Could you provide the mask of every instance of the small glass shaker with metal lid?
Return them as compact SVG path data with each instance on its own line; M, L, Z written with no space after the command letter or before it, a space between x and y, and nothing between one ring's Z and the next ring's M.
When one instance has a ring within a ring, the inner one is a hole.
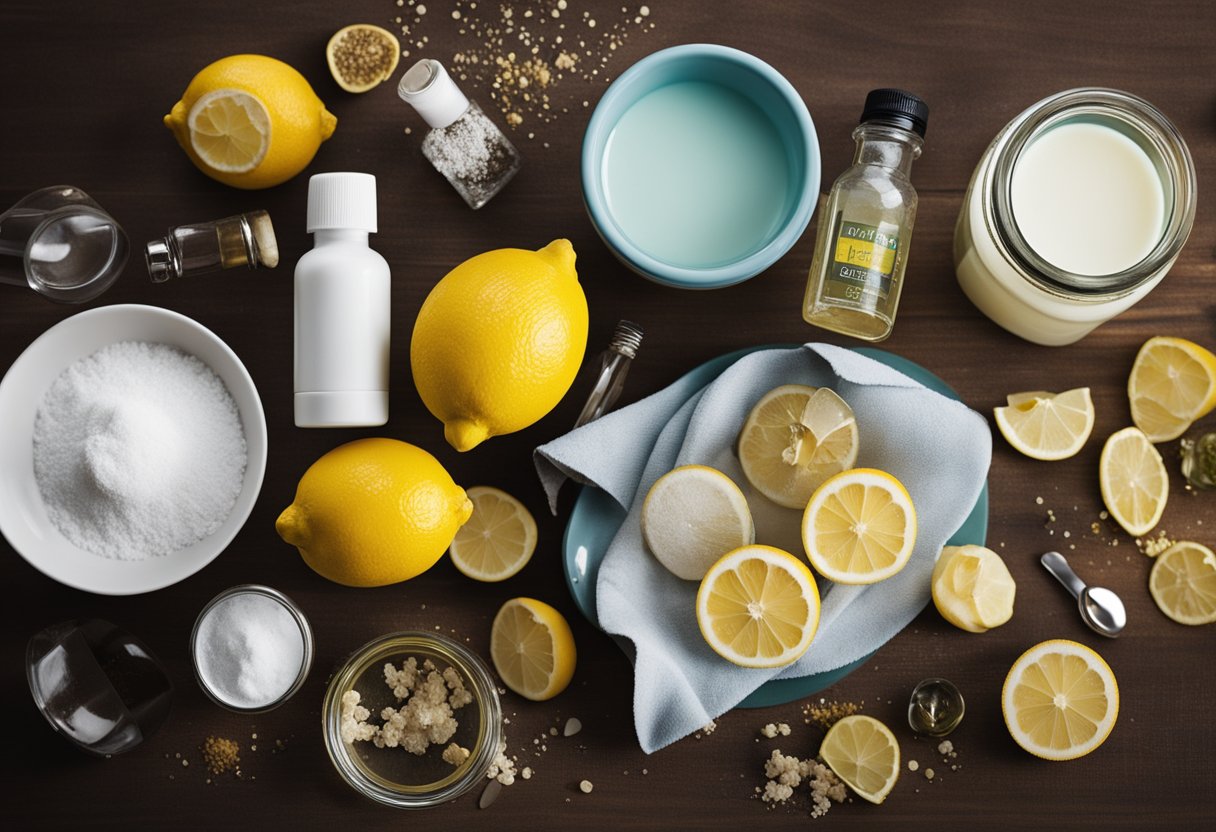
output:
M153 282L164 282L170 279L202 274L244 266L251 268L275 268L279 262L278 246L270 216L265 210L258 210L214 221L184 225L171 229L164 238L148 242L145 250L148 273Z
M522 162L518 151L497 126L481 109L477 103L467 99L439 61L425 59L419 61L405 73L398 86L399 96L416 110L432 129L424 138L421 149L424 155L474 210L482 207L502 189L519 170Z
M575 424L576 429L599 418L609 410L620 396L631 362L636 356L643 337L643 331L640 325L627 320L620 320L616 326L607 349L601 354L599 372L594 386Z

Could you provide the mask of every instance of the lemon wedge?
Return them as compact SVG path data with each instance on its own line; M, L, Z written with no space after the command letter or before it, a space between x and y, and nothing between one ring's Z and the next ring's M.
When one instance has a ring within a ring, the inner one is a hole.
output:
M872 803L881 804L898 780L900 765L900 750L897 740L887 726L875 718L863 715L851 715L838 720L824 737L819 754L826 764L859 796Z
M801 657L809 647L817 630L820 610L820 598L813 575L801 560L784 551L768 546L752 545L740 548L724 556L709 569L701 583L696 600L696 616L702 635L713 650L734 664L746 667L777 667L787 665Z
M562 692L572 679L576 663L576 650L573 635L566 619L553 606L534 599L520 597L506 601L493 619L491 634L491 657L496 670L506 686L519 695L534 701L548 700Z
M641 519L642 534L649 549L670 572L685 580L701 580L709 568L724 554L754 541L754 526L745 496L731 479L718 470L706 466L690 465L677 468L659 478L651 488L643 504Z
M931 581L933 602L941 614L953 625L968 632L981 633L1005 623L1012 617L1016 589L1016 585L1005 563L994 551L981 546L945 546L938 559Z
M741 467L748 482L767 498L784 507L803 509L815 489L831 475L852 467L858 452L858 431L853 411L841 397L829 388L816 388L800 385L784 385L766 393L752 409L741 431L738 446Z
M1070 390L1057 394L1038 391L1012 394L1007 397L1007 406L994 409L995 420L999 430L1012 447L1025 455L1038 460L1059 460L1073 456L1080 451L1092 432L1096 415L1088 387Z
M910 495L900 481L889 473L875 469L852 469L831 477L815 491L805 510L802 523L803 544L811 564L819 574L837 583L852 584L868 584L883 580L899 572L910 559L917 535L917 517Z
M224 173L243 173L253 170L264 160L270 146L271 128L270 114L261 99L244 91L233 89L217 89L199 98L190 111L187 122L191 146L196 154L209 168Z
M1216 554L1203 545L1188 541L1180 541L1159 555L1151 571L1149 584L1150 594L1161 611L1172 620L1180 624L1199 625L1216 622Z
M1002 692L1002 710L1007 727L1016 743L1031 754L1053 761L1074 759L1090 753L1103 743L1114 726L1119 711L1119 693L1114 673L1102 657L1086 646L1069 640L1049 640L1030 648L1014 664L1007 675Z
M468 577L485 582L498 582L516 575L529 561L535 550L537 542L537 525L532 515L520 501L498 488L479 486L467 489L466 494L474 507L470 518L457 532L449 550L450 556L457 569Z
M1211 412L1216 405L1216 354L1186 339L1169 337L1154 337L1145 342L1137 354L1128 382L1128 392L1133 422L1154 443L1172 440L1182 435L1195 420Z
M1151 531L1160 520L1168 498L1169 480L1162 458L1145 434L1137 428L1131 427L1119 431L1109 437L1104 446L1100 459L1099 475L1102 498L1112 517L1131 535L1139 538Z

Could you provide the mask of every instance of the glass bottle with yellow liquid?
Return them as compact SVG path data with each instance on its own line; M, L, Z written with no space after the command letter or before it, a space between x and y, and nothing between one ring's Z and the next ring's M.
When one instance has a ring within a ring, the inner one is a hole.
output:
M909 178L912 162L921 155L929 109L922 99L898 89L878 89L868 93L859 124L852 134L857 144L852 166L835 181L825 205L821 206L815 249L803 311L804 320L819 327L875 343L888 337L892 331L900 295L918 198Z

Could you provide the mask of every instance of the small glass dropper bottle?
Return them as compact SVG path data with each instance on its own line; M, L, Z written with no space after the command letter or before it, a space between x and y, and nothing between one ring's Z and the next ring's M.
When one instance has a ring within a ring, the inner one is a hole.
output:
M821 207L813 260L802 314L807 323L867 341L881 341L891 334L899 301L918 199L909 179L912 162L921 154L929 110L922 99L901 90L879 89L868 93L859 125L852 133L857 145L852 166L835 181L825 205Z
M600 369L595 385L575 424L576 429L604 415L618 399L623 387L631 362L635 358L643 336L643 330L638 324L622 319L615 328L607 350L602 353Z
M275 268L279 261L278 245L269 215L265 210L258 210L214 221L184 225L171 229L164 238L148 242L145 250L148 273L153 282L164 282L170 279L202 274L241 266Z
M416 110L432 129L423 140L421 148L424 155L474 210L480 208L498 193L520 169L521 159L517 150L497 126L481 109L477 103L466 98L441 63L432 59L422 59L410 68L401 79L398 89L399 96Z

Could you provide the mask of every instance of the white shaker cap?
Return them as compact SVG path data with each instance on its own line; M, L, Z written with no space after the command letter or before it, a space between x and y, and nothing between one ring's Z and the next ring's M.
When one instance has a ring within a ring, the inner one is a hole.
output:
M432 59L423 59L414 64L403 76L398 87L398 96L414 107L431 128L444 128L456 121L469 108L469 101L450 76L442 64Z
M331 172L312 175L309 181L307 212L307 233L328 229L343 229L365 231L372 233L377 231L376 179L374 175L355 172Z

